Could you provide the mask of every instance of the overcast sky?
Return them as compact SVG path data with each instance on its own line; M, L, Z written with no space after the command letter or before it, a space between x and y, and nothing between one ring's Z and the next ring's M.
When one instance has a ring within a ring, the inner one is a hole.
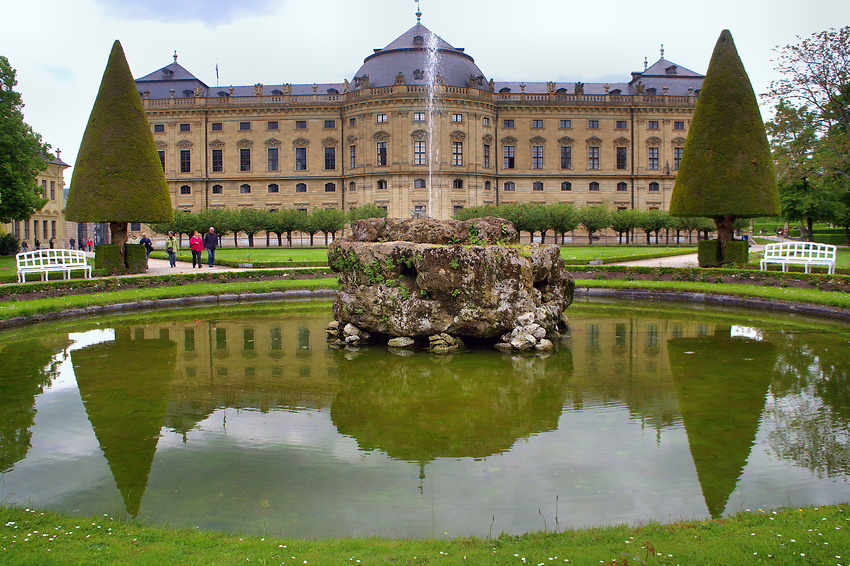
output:
M134 76L138 78L169 64L176 49L179 63L211 87L216 84L215 67L218 62L221 86L262 84L337 82L351 78L374 48L382 48L415 24L415 0L66 0L9 2L3 9L4 23L0 51L17 71L18 91L23 95L25 119L72 166L113 41L120 39ZM506 81L628 81L630 72L642 70L645 56L651 64L659 58L660 44L664 44L666 58L679 65L704 74L714 45L722 28L730 29L757 94L765 91L774 78L773 48L829 28L850 24L850 3L845 0L775 0L770 3L753 0L715 0L708 2L652 3L617 0L602 2L569 2L561 0L421 0L422 23L453 46L466 48L487 78Z

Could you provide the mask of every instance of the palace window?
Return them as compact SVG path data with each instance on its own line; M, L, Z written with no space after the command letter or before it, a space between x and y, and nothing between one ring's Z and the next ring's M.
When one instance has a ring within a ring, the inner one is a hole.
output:
M222 185L216 184L212 186L212 193L215 194L223 194L223 189Z
M387 142L377 142L377 155L376 166L387 166Z
M482 125L486 127L489 127L490 125L490 118L488 117L483 117Z
M307 192L307 185L304 183L297 183L295 191L298 192Z
M270 130L279 130L279 122L277 121L268 121L267 124L267 129Z
M483 164L482 164L484 168L490 168L490 144L484 144L483 149Z
M588 169L600 169L599 147L594 146L590 146L588 149Z
M534 119L532 120L531 121L531 127L537 129L543 128L543 120L541 119Z
M296 147L295 150L295 160L296 170L307 170L307 147Z
M279 193L279 185L275 183L272 183L268 185L268 193Z
M515 168L515 159L514 154L515 150L514 146L503 146L504 154L503 169L511 169Z
M673 150L673 169L678 171L682 156L683 148L679 147L675 147Z
M562 119L559 123L559 127L563 129L567 129L571 128L571 120L566 119Z
M212 172L223 172L223 149L213 149L211 158L212 164Z
M504 191L515 191L515 183L511 181L508 181L504 183Z
M223 124L219 122L213 122L215 123L211 123L211 131L222 131L223 129Z
M414 188L417 189L422 189L426 188L426 183L425 179L421 178L419 178L414 180Z
M244 184L240 185L240 193L243 194L250 194L251 192L251 186L248 184Z
M388 188L387 181L382 179L377 181L377 189L380 190L384 190Z
M533 183L533 190L536 191L542 191L544 190L544 186L543 182L538 181Z
M353 181L352 180L349 184L349 191L351 192L355 192L356 190L356 183Z
M180 173L187 173L191 172L191 150L180 150Z
M377 114L377 123L388 123L387 114Z
M352 117L353 118L349 118L349 126L353 128L356 127L356 118Z
M659 123L658 121L650 120L652 121L648 121L648 129L654 130L659 129Z
M621 170L627 169L627 147L616 147L616 168Z
M572 169L572 163L571 146L560 146L560 169Z
M336 160L335 147L327 146L324 149L324 166L325 170L336 170Z
M463 165L463 142L459 141L452 141L452 165Z
M239 131L244 131L251 130L251 122L240 122L239 127Z
M191 189L189 185L182 185L180 188L180 194L183 195L187 195L191 194Z
M240 171L251 171L251 152L250 148L240 148Z
M484 190L488 191L491 190L491 181L485 181L484 186Z
M424 117L426 116L425 112L414 112L413 115L413 121L416 122L424 122L426 118Z
M685 128L684 121L674 121L673 124L673 129L676 130L684 130Z
M571 182L567 181L565 181L561 183L561 191L570 191L572 190L572 186Z
M303 120L296 120L295 124L295 128L298 129L306 129L307 127L307 122Z
M157 133L164 133L165 131L165 125L163 124L154 124L154 132Z
M350 145L350 168L356 168L357 166L356 151L356 145Z
M275 171L279 170L279 148L267 148L268 166L268 171Z
M324 123L324 128L327 129L335 129L336 125L335 120L325 120Z
M655 182L651 182L650 184L649 182L649 191L654 192L658 192L660 189L659 183Z
M532 169L543 169L543 146L532 146Z
M648 169L653 170L659 169L659 148L655 147L649 147L648 150Z
M451 121L455 123L459 123L463 122L463 115L458 113L454 113L453 115L452 113L452 117Z
M329 182L325 184L325 192L335 192L336 188L335 183Z
M616 190L621 192L629 190L628 189L627 183L623 182L618 182L617 184L617 188Z
M597 120L588 120L587 123L587 128L590 129L598 129L599 127L599 121Z
M589 183L589 190L592 191L599 191L600 187L599 183L594 181Z
M163 150L158 150L158 155L162 166L163 172L165 169L165 151Z
M426 142L423 140L414 140L414 165L427 165L426 154Z
M191 130L191 125L188 123L183 123L179 125L179 131L182 132L190 132Z
M462 189L463 187L463 180L458 178L457 178L453 180L453 188L458 189Z
M617 120L615 124L615 128L618 129L626 129L627 127L627 122L624 120Z
M506 128L513 128L515 127L515 123L513 119L504 119L503 122L503 127Z

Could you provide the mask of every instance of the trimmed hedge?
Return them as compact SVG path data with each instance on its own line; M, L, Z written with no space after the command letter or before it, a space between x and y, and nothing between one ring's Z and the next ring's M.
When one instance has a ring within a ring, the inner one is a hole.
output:
M145 247L141 244L127 244L125 249L126 261L126 273L145 273L147 260Z
M719 240L714 239L712 240L702 240L698 242L698 265L702 268L720 267L721 249Z
M100 244L95 247L95 269L102 269L109 273L122 273L124 269L119 248L117 244Z

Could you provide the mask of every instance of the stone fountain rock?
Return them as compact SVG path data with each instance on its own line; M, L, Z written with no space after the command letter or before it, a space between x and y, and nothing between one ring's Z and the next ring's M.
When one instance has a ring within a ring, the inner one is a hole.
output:
M552 347L546 337L566 321L563 312L572 302L574 281L564 267L558 246L519 245L517 233L510 221L489 217L463 221L424 219L369 219L354 222L348 238L335 240L328 249L329 265L339 276L341 287L333 306L334 323L328 329L332 338L350 344L359 342L353 329L395 337L433 337L440 334L485 339L502 339L502 348L515 342L514 349ZM412 345L407 341L394 341L399 344Z

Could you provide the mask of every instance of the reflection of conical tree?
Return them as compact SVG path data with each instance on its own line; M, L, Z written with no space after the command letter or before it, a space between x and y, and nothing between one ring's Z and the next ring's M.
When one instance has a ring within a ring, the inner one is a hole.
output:
M746 338L720 334L712 336L672 339L668 341L668 352L681 412L697 474L710 515L715 518L722 514L748 459L759 424L777 355L773 344Z
M164 419L168 397L175 370L177 347L173 341L161 339L130 339L129 330L118 329L115 341L101 343L72 352L72 361L81 396L101 448L106 458L123 499L127 512L134 516L138 514Z
M9 471L15 463L23 459L26 455L30 446L31 434L30 429L33 425L36 412L35 407L35 396L42 393L42 389L53 376L53 370L50 366L53 353L38 340L29 340L8 344L0 350L0 356L3 360L0 366L0 474Z
M393 458L423 463L440 457L485 457L511 448L517 439L539 432L556 429L561 411L565 389L572 372L572 360L569 350L544 358L527 358L513 359L494 352L473 352L447 357L419 354L412 356L387 356L385 351L368 350L352 361L339 357L340 390L332 405L331 416L339 431L355 438L364 450L379 448Z

